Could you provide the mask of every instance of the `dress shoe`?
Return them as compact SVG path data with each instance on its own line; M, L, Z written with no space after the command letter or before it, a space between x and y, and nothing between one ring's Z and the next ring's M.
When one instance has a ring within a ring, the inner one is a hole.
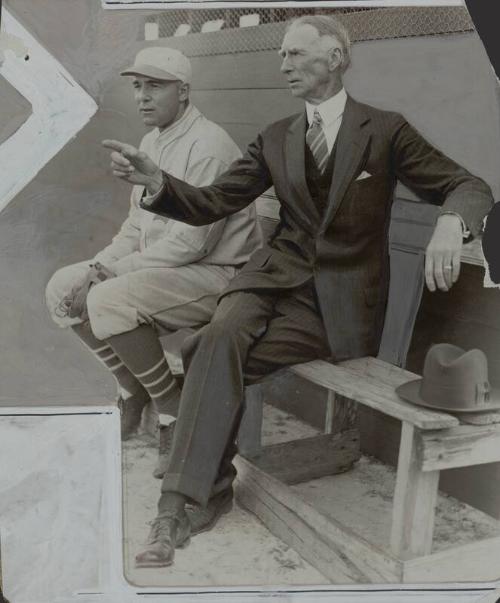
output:
M139 391L138 393L131 396L126 399L120 396L117 403L121 416L121 437L122 441L128 440L131 437L136 434L141 422L142 414L144 408L149 401L149 395L144 391Z
M160 431L159 440L159 452L157 465L153 472L153 476L158 479L162 479L168 467L172 445L175 426L175 422L173 422L167 426L160 426L159 433Z
M212 497L208 502L206 508L199 505L191 505L185 509L191 525L191 535L195 535L212 529L215 525L221 516L229 512L232 508L233 494L233 489L229 488Z
M174 559L175 548L183 548L189 544L190 532L190 525L189 520L185 511L180 511L176 513L160 513L153 522L146 544L146 548L136 556L136 567L141 568L146 568L165 567L171 565Z

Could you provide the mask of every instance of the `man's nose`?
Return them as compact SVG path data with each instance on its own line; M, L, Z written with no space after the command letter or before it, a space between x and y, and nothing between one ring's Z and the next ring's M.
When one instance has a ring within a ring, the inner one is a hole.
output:
M280 71L283 73L287 73L291 71L291 66L289 61L287 57L285 56L284 56L280 67Z
M136 92L136 97L139 102L146 100L150 98L149 92L144 88L138 88Z

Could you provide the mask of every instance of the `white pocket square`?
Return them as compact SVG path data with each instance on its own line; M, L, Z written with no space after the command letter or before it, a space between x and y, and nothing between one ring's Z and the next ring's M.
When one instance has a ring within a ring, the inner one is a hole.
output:
M372 176L373 175L366 171L362 171L356 179L356 181L358 181L363 180Z

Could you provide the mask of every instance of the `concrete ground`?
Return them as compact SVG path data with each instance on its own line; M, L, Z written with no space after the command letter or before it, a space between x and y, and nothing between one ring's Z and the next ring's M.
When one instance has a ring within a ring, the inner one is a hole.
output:
M235 504L232 511L221 519L213 530L195 537L187 548L177 551L174 567L159 569L135 569L134 556L141 548L149 530L148 521L154 518L160 489L160 482L151 477L157 453L155 440L146 434L125 442L123 450L124 484L124 542L126 578L136 586L286 586L330 584L327 579L289 547L271 534L257 518ZM393 469L370 457L363 457L353 470L345 474L324 478L293 486L298 493L324 513L329 514L383 549L388 549L395 473ZM489 516L449 496L440 496L436 516L434 552L458 545L500 535L500 523ZM264 445L315 435L318 431L293 417L271 406L265 406L263 440Z
M292 549L271 534L256 517L235 504L231 512L223 516L212 531L197 535L186 549L177 550L173 567L156 569L135 569L134 556L140 550L149 531L148 521L154 518L160 490L160 481L150 476L156 461L157 449L155 440L150 435L142 435L124 443L123 450L124 485L124 532L125 574L128 581L138 586L238 586L268 585L272 586L328 584L328 580L314 568L306 562ZM291 439L314 435L317 430L268 405L265 410L263 444L277 443Z

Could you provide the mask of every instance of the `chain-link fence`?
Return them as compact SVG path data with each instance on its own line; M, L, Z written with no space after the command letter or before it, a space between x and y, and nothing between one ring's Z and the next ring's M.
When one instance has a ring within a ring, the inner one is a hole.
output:
M147 27L153 26L156 31L154 37L170 38L169 44L182 36L182 48L192 56L235 52L246 52L279 48L286 21L305 14L333 14L343 21L350 32L353 42L418 36L441 35L474 31L474 25L465 7L458 7L336 8L315 8L245 8L174 10L163 11L157 15L149 17ZM216 35L221 31L225 32L223 37Z

